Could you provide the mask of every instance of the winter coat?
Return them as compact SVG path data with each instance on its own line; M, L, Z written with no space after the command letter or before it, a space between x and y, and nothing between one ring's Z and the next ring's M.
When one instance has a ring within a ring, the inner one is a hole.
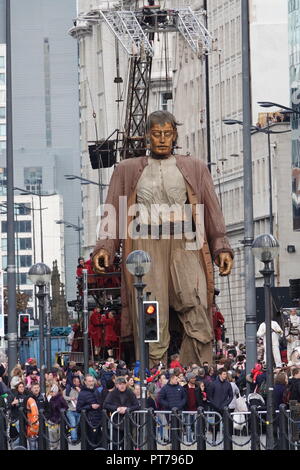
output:
M10 411L11 418L13 421L19 419L19 410L22 406L23 409L25 405L26 407L26 402L28 398L28 396L25 392L22 394L18 393L17 391L13 391L12 395L8 398L8 408ZM18 401L18 404L14 405L12 405L12 401L14 401L15 397Z
M75 387L72 387L70 391L67 393L66 389L65 391L64 389L63 396L68 405L68 411L76 411L76 405L78 398L80 392L77 391Z
M208 391L208 398L211 405L216 411L223 411L225 406L229 406L233 398L233 393L231 385L227 380L221 381L219 377L215 381L210 384Z
M169 368L172 369L179 368L182 373L186 372L185 371L183 367L180 363L180 362L176 360L172 360L174 361L171 361L170 366Z
M136 364L134 368L134 379L139 378L140 371L140 367L141 365L139 359L138 361L137 359ZM150 372L146 367L145 372L145 376L148 377L152 374Z
M173 385L169 383L164 386L161 390L158 397L159 405L163 410L170 411L174 408L176 408L179 410L183 410L187 403L187 396L186 392L183 387L177 384Z
M120 407L127 407L129 411L135 411L141 408L136 397L132 391L128 389L123 392L119 391L116 387L112 392L108 393L105 399L103 404L103 408L110 412L114 412Z
M129 371L126 367L121 367L117 366L116 371L116 375L117 377L122 376L128 375Z
M101 376L101 385L105 388L108 381L112 380L112 378L116 375L115 371L111 370L106 370Z
M240 391L238 387L235 382L230 382L230 384L232 388L233 394L233 398L228 407L230 410L234 410L236 407L236 400L240 395Z
M204 400L204 396L202 390L201 392L200 387L197 386L193 389L195 390L196 400L196 406L197 408L200 407L206 408L206 400ZM185 408L186 411L190 411L188 408L188 384L187 384L183 386L184 391L185 390L187 398L187 400Z
M283 395L287 387L287 385L283 384L275 384L274 387L273 394L274 408L275 410L279 410L279 406L284 403L283 399Z
M299 402L300 404L300 379L298 379L292 378L290 382L289 389L290 387L290 400L295 400Z
M49 419L52 423L59 424L61 419L61 413L60 415L61 410L65 410L65 412L68 408L68 405L65 400L61 394L54 395L56 396L51 397L49 404Z
M81 391L78 396L76 410L80 414L82 410L86 410L86 416L92 426L98 427L100 425L102 416L101 408L93 409L92 406L94 404L99 404L96 392L97 391L97 387L90 389L85 386L84 385Z

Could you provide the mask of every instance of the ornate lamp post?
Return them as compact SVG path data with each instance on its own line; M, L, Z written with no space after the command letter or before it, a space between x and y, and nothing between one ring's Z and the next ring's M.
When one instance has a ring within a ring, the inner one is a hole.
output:
M278 253L279 249L279 245L278 242L274 236L269 234L264 234L257 237L254 241L252 247L254 255L259 260L264 263L264 269L260 271L264 278L265 317L266 333L266 357L267 375L266 379L267 389L267 450L274 450L273 418L274 417L273 394L274 379L273 372L272 336L272 317L271 310L272 306L271 297L271 279L274 273L272 262Z
M46 294L47 296L46 288L49 284L51 279L51 271L49 267L43 263L37 263L31 267L27 275L34 285L38 287L38 292L37 292L39 312L39 338L40 342L39 347L40 361L39 361L41 376L41 392L45 394L45 387L44 372L45 366L44 343L44 332L45 310L46 305L45 304ZM47 330L46 334L47 340L46 348L47 354L47 361L49 364L50 355L50 351L49 344L51 340L50 333L50 312L47 307Z
M146 285L143 281L143 276L149 272L151 265L151 259L148 253L140 250L136 250L129 254L126 261L126 267L131 274L135 276L135 281L134 286L137 291L138 318L139 328L139 351L141 367L140 368L141 397L142 410L146 408L146 390L145 373L146 361L145 338L145 328L143 310L143 291Z

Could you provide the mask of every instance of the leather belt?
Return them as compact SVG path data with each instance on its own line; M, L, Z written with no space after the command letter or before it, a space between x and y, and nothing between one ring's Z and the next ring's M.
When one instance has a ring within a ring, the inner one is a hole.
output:
M137 226L137 232L140 232L142 236L143 235L147 234L148 235L154 235L154 236L158 235L160 236L164 234L168 234L172 235L183 234L185 233L184 221L179 221L181 222L174 222L166 223L158 225L144 225L144 224Z

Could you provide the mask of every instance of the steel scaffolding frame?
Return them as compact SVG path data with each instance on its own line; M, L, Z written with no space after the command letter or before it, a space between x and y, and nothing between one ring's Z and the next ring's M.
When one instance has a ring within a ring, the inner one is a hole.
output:
M97 23L101 21L105 22L131 58L129 79L130 87L128 91L123 146L121 153L121 159L143 155L146 151L146 121L148 108L152 63L154 52L151 40L155 32L161 32L165 34L170 31L178 31L190 47L201 59L213 49L213 38L202 22L204 11L194 12L191 7L166 11L173 28L167 28L163 25L156 24L155 28L147 26L143 27L141 23L141 11L113 9L108 10L102 9L95 9L80 15L78 20L84 20L89 24Z
M138 56L142 55L143 52L150 56L154 56L154 50L147 36L144 32L133 11L101 11L100 9L101 16L118 39L129 55Z

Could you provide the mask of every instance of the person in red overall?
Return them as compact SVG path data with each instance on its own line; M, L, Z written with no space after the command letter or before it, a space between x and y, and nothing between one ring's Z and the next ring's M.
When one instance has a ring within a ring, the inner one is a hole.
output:
M78 257L78 264L76 270L77 286L79 295L82 296L83 292L83 278L82 280L83 274L83 269L85 269L85 263L84 258L80 257L79 259Z
M101 320L102 320L100 307L96 307L93 311L92 315L90 316L88 333L90 338L91 338L93 347L95 352L95 356L99 356L101 347L102 345L102 330L101 326L102 326Z
M92 254L91 252L89 260L85 261L85 269L87 269L88 279L88 289L93 289L99 286L97 284L98 277L94 274L96 274L92 266Z
M225 321L223 316L216 304L215 303L212 307L213 319L213 324L215 339L217 343L217 353L222 352L222 348L223 344L222 343L222 325L223 325Z
M101 324L104 325L105 329L104 334L104 346L107 348L108 352L114 347L117 345L118 341L118 337L116 333L116 321L113 310L108 312L108 313L101 316Z
M82 272L84 268L85 270L85 263L84 258L80 257L79 259L78 257L78 264L76 270L76 274L77 278L81 278L83 274Z

